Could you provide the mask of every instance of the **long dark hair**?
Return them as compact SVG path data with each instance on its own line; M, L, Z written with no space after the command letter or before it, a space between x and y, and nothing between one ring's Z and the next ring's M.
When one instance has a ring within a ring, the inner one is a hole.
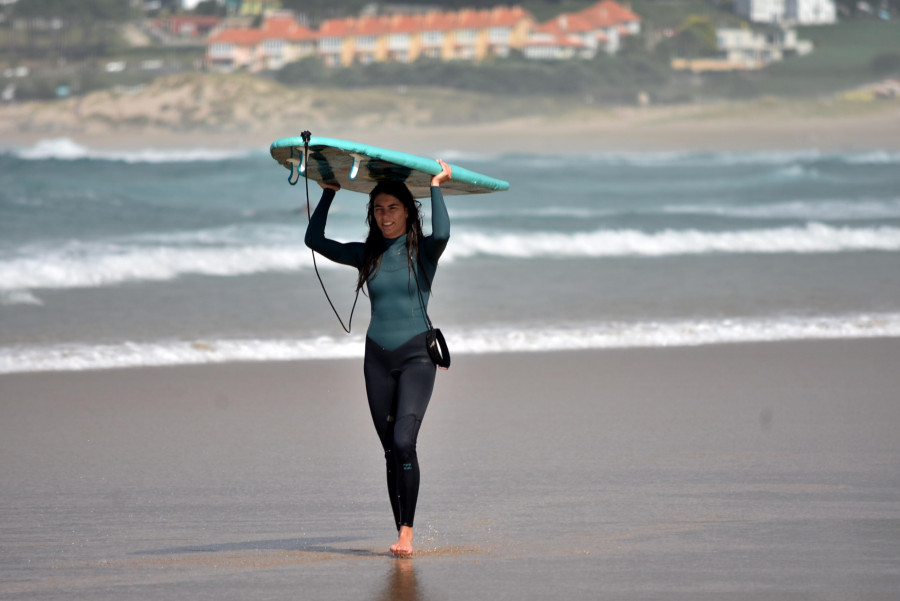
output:
M385 246L385 240L381 231L377 224L374 213L374 201L380 194L386 194L397 198L407 210L406 233L407 237L406 241L407 257L410 270L415 270L419 243L424 238L421 211L421 203L416 201L409 189L402 181L387 180L378 183L369 194L369 199L366 222L369 229L365 244L363 267L360 269L357 289L361 289L365 285L372 274L378 269Z

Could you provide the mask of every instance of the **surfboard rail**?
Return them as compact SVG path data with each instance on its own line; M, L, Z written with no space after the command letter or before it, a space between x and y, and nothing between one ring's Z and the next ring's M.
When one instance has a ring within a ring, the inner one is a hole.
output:
M310 136L308 145L309 153L305 153L306 144L301 136L280 138L271 144L270 153L275 160L290 171L289 182L295 185L301 176L323 182L340 184L342 188L367 194L381 180L397 180L405 182L415 198L430 196L430 185L431 177L441 172L441 167L437 160L351 141L325 137ZM508 190L510 183L455 165L451 165L452 177L440 187L445 195L485 193Z

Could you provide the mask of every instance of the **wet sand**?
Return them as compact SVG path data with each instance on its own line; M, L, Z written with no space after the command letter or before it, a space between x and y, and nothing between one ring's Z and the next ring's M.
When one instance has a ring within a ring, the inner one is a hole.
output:
M393 535L377 439L368 418L359 360L253 364L0 376L0 597L7 599L266 599L668 599L895 599L900 586L900 369L900 338L539 354L457 356L450 372L442 372L418 442L423 478L417 521L417 558L396 561L385 553Z

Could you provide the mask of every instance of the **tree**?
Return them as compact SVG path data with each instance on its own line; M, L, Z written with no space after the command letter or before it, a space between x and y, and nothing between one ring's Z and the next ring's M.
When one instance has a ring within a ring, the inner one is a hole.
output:
M82 21L90 20L119 22L127 20L132 14L129 3L119 0L81 0L77 3L70 0L19 0L14 6L14 16L28 18L57 18L65 20Z
M657 53L668 57L691 58L714 56L717 52L717 38L714 25L709 18L701 16L689 16L681 25L672 37L660 43L656 48Z
M216 0L203 0L198 3L193 12L198 15L224 16L225 12L225 6Z

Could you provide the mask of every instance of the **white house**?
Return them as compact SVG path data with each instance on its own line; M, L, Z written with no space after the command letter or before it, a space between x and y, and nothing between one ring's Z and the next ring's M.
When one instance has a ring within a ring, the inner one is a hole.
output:
M612 0L603 0L578 12L561 14L535 28L523 48L523 53L526 58L541 59L566 59L574 57L591 58L600 50L613 55L619 50L621 37L640 33L641 19L628 8Z
M746 18L751 22L764 23L779 23L784 20L786 12L786 0L735 0L734 5L734 9L737 14Z
M735 12L753 22L764 23L783 23L805 25L834 24L837 20L836 4L834 0L734 0L734 6Z
M837 22L836 4L834 0L787 0L786 21L801 25L809 25L832 24Z
M717 46L720 56L713 58L687 59L673 58L671 67L678 70L690 70L695 72L710 71L758 70L771 63L783 60L787 54L804 55L813 51L813 42L798 39L794 29L777 26L753 30L749 27L733 28L716 28Z

